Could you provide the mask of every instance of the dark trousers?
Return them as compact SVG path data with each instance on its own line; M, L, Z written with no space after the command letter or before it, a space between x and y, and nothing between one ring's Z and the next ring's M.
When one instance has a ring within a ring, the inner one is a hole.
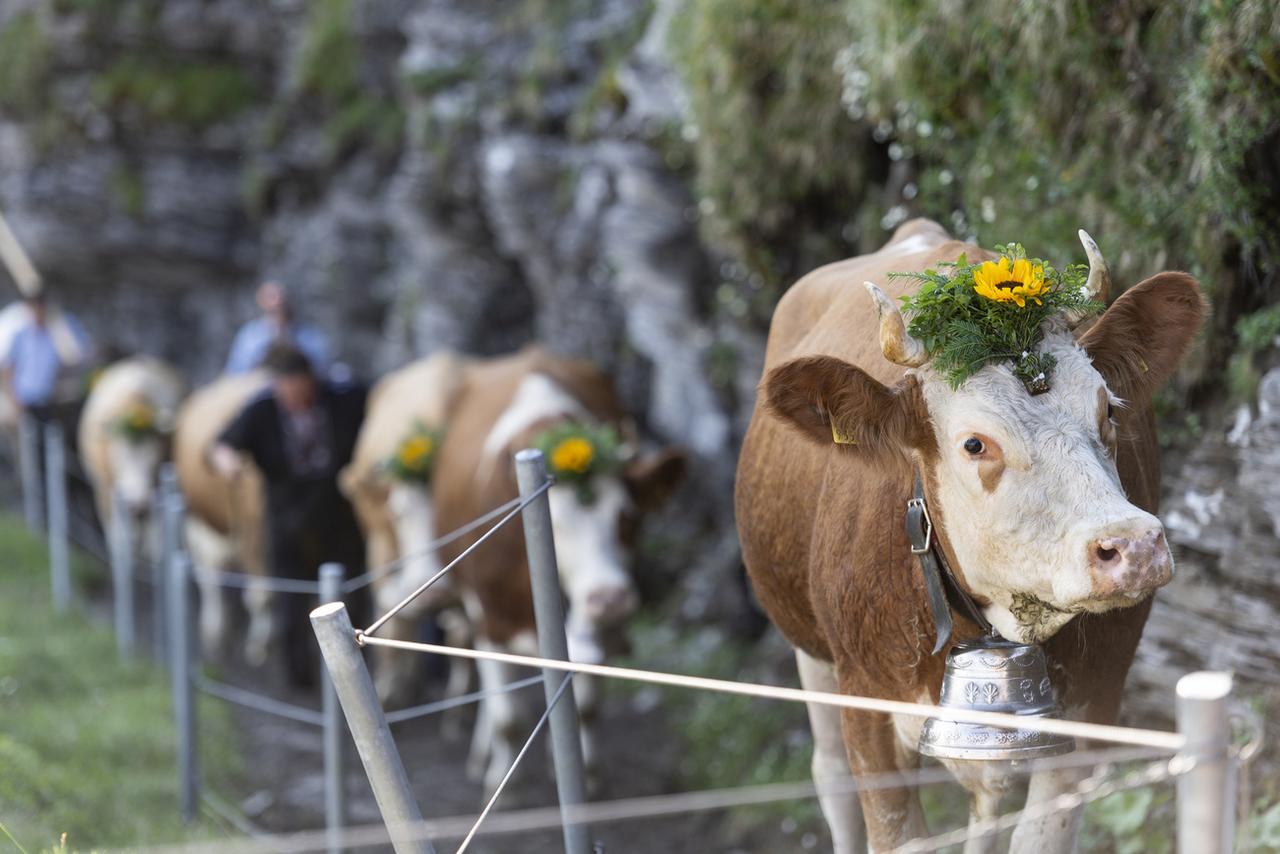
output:
M271 571L275 577L316 581L320 565L329 562L342 563L348 580L364 572L364 544L351 507L332 482L310 481L302 488L288 489L285 496L279 488L273 488L269 499ZM317 643L309 621L309 613L319 602L312 594L284 593L276 595L275 604L277 624L282 626L287 676L291 684L301 687L315 684L319 666ZM367 586L343 596L356 627L363 626L369 615L369 596Z

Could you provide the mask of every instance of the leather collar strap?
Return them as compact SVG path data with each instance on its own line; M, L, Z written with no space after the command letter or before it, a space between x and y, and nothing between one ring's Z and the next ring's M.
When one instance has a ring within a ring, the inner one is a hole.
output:
M935 540L932 522L928 512L921 477L916 473L913 498L907 502L906 529L912 553L919 556L936 632L936 643L932 653L936 654L944 648L950 639L953 628L952 608L981 627L984 632L994 637L997 633L974 601L959 584Z

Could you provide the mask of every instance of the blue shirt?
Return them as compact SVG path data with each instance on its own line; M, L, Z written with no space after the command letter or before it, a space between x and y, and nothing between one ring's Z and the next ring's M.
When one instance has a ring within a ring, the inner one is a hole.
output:
M246 373L259 367L278 337L276 328L267 317L259 317L244 324L235 337L224 370L229 374ZM327 340L322 332L314 327L302 325L290 325L286 331L289 341L306 355L317 375L324 376L330 366Z
M15 397L22 406L42 406L53 401L62 369L74 365L64 365L48 327L28 323L14 337L4 360L5 366L12 371L12 386ZM62 319L79 344L82 352L87 351L88 339L82 327L76 319L64 313Z

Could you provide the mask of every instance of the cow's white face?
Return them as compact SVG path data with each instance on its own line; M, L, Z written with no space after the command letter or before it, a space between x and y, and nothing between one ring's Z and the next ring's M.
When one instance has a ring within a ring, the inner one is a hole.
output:
M1121 406L1087 356L1065 331L1047 335L1043 347L1058 358L1050 391L1032 397L1006 364L988 365L954 391L926 368L921 371L922 389L937 445L932 506L942 511L946 533L967 584L973 592L992 601L986 614L1003 636L1030 642L1047 638L1080 611L1098 612L1138 602L1172 578L1173 564L1159 519L1127 501L1115 464L1116 429L1112 413Z
M442 567L437 551L428 551L436 536L436 524L433 500L428 485L393 480L387 488L386 508L397 543L397 550L402 563L398 572L378 588L379 608L385 610L395 605L419 586L438 573ZM411 616L430 610L440 596L421 596L405 609ZM447 579L442 579L434 585L443 593L447 588Z
M623 522L634 510L629 492L619 476L595 478L589 502L580 501L578 490L572 485L557 485L548 492L561 585L569 601L568 628L572 658L582 661L598 661L604 657L596 637L600 630L618 623L633 612L639 600L627 567L628 550L624 540Z
M165 456L164 440L158 435L132 439L113 434L109 439L107 448L115 493L122 505L121 510L136 518L150 511L157 482L159 467Z

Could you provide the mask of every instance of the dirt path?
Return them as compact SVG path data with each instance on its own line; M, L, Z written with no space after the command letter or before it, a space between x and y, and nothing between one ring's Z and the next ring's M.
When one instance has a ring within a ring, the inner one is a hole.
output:
M245 771L238 791L219 793L239 806L258 827L273 833L320 829L324 825L321 739L317 729L238 707L234 712L242 742ZM681 739L671 729L660 705L618 692L606 698L600 738L603 777L596 801L680 792L677 770L682 757ZM711 852L757 853L802 850L818 842L785 822L768 832L718 813L618 822L592 828L607 854L689 854ZM439 716L397 723L392 730L425 817L438 818L477 814L483 802L481 786L467 778L466 761L470 735L470 711L456 718L451 730ZM546 744L537 744L526 758L524 771L499 803L499 809L552 806L556 803ZM318 709L318 693L287 689L274 662L258 672L240 663L224 667L222 675L227 681L299 705ZM559 830L479 838L470 849L478 854L550 854L564 850ZM353 745L348 743L345 780L351 825L376 824L381 819ZM536 687L528 688L530 708L541 708L541 691ZM441 844L441 851L457 846L455 840Z

